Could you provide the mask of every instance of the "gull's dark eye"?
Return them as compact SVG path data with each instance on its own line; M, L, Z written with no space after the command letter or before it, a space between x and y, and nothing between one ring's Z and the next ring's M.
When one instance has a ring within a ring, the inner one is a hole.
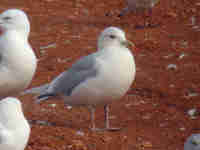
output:
M110 36L111 39L115 39L117 37L113 35L110 35Z
M10 20L11 18L12 17L7 17L9 16L2 18L5 20Z

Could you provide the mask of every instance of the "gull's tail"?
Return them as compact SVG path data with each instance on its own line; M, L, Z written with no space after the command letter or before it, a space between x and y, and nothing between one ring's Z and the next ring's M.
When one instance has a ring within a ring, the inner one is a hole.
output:
M48 88L49 84L48 83L37 87L34 87L30 89L28 89L20 93L21 95L32 94L40 94L45 93Z
M48 85L48 83L46 84L36 87L29 89L26 90L20 93L21 95L32 94L40 95L36 97L36 103L40 103L42 101L49 99L49 97L57 96L56 95L56 94L48 92L49 83Z

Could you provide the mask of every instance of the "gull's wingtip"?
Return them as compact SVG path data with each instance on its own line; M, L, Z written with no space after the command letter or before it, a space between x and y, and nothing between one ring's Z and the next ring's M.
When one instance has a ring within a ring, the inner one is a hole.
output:
M36 102L35 100L36 104L38 104L42 101L44 101L48 99L50 98L48 97L52 97L57 95L50 93L44 93L46 94L42 94L36 97Z

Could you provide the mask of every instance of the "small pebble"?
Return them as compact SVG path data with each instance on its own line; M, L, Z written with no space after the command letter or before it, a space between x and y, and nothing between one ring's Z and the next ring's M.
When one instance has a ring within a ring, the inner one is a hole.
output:
M170 64L167 66L167 70L168 69L176 70L177 69L177 65L175 64Z
M49 106L54 107L56 107L56 104L49 104Z
M53 44L50 44L46 46L40 46L40 48L41 50L51 48L56 48L56 43L51 43Z
M178 58L181 59L186 56L183 52L182 54L180 54Z
M85 135L84 132L83 132L79 130L76 132L76 135L83 136Z
M69 110L72 109L72 106L68 105L65 107Z
M179 128L180 131L185 131L187 129L184 127Z
M192 118L190 119L196 119L198 114L197 109L195 108L188 110L187 114Z

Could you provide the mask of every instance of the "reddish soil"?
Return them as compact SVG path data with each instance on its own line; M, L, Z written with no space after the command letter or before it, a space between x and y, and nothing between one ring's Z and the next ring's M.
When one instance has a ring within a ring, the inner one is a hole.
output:
M137 70L136 79L130 90L124 98L111 104L112 118L111 117L112 126L124 128L117 132L93 132L88 129L90 122L89 114L86 108L78 108L66 109L61 101L50 101L39 105L34 103L34 96L31 95L19 96L23 103L25 115L30 120L45 120L55 125L48 125L32 124L32 132L26 150L140 150L144 149L153 150L182 150L185 139L192 133L196 133L200 132L200 122L198 114L193 118L188 115L188 110L195 108L200 109L200 44L200 0L162 0L153 10L152 23L157 26L153 28L137 29L136 25L142 25L144 21L144 15L137 16L131 13L120 19L117 16L121 9L125 7L125 1L121 0L46 0L23 0L17 1L1 0L0 11L10 8L20 8L28 13L31 23L31 27L30 42L35 51L39 60L37 72L30 87L38 86L49 81L61 72L70 67L71 64L80 57L95 52L97 37L102 30L109 26L115 26L120 27L126 31L128 39L134 42L139 51L133 51L136 60ZM104 118L102 107L98 107L96 114L96 124L102 128ZM56 108L49 104L56 103Z

